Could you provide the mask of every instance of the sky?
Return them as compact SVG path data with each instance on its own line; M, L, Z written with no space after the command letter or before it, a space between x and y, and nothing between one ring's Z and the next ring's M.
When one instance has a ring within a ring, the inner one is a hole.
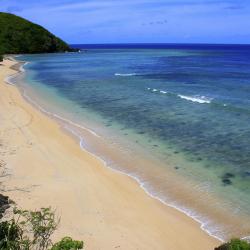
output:
M250 0L39 0L0 0L0 11L12 13L18 15L43 26L50 31L71 44L84 43L84 44L101 43L250 43Z

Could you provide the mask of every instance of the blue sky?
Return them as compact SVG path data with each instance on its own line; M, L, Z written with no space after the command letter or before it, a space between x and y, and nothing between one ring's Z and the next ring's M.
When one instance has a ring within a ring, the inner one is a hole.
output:
M19 15L43 26L65 40L69 43L180 43L250 43L250 0L40 0L0 0L0 11L9 12Z

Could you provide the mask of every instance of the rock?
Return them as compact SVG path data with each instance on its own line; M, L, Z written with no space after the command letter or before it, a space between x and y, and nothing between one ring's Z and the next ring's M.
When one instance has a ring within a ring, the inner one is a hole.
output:
M10 206L10 205L12 202L9 198L8 196L3 196L5 195L0 194L0 219L2 218L4 213Z
M231 185L232 183L232 181L231 180L227 178L223 178L222 181L225 186L227 185Z

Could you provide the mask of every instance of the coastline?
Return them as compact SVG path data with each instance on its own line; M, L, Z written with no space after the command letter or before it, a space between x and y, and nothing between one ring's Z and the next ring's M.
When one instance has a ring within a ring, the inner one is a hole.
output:
M56 237L66 234L83 239L86 243L86 249L111 249L117 246L121 249L211 249L220 242L201 231L199 223L173 208L164 205L148 196L133 179L104 167L102 162L90 153L80 149L73 139L62 132L60 126L25 102L16 87L4 84L3 80L6 76L15 72L9 68L13 62L5 61L1 69L1 99L5 100L1 106L6 128L11 127L15 130L19 131L17 137L7 141L14 149L17 141L26 149L17 149L11 154L6 153L4 157L9 169L13 173L11 177L3 183L10 189L20 186L30 186L27 192L13 191L6 192L20 207L30 209L45 206L57 207L63 220ZM14 114L14 119L7 119L9 114ZM178 243L180 234L183 240ZM22 162L22 168L17 167ZM29 179L29 173L34 179ZM45 180L48 185L44 186Z

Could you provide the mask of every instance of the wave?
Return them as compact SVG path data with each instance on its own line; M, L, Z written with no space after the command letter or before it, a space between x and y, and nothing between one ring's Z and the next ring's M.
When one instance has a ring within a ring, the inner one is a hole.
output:
M158 92L162 94L168 94L176 96L180 97L179 98L194 102L196 102L202 104L206 103L207 104L212 103L210 102L214 99L209 97L197 95L191 96L189 96L178 94L171 92L159 89L147 87L149 88L146 89L152 92ZM227 106L225 103L223 106Z
M12 80L21 73L24 73L25 71L24 66L28 64L30 62L24 62L24 63L20 65L19 70L19 72L16 72L6 77L5 77L4 81L8 84L13 85L15 85L13 81ZM15 57L17 57L16 55Z
M179 97L186 100L199 103L203 104L205 103L210 104L213 99L214 98L210 98L205 96L187 96L178 94L178 98Z
M148 86L147 90L154 92L158 92L162 94L165 94L170 93L166 91L153 88L149 88Z
M28 64L30 63L28 62L23 62L25 63L21 65L19 69L23 74L25 72L25 68L24 67Z
M167 94L169 92L161 90L160 89L160 93L165 94Z
M15 74L8 76L4 79L5 83L6 83L10 85L15 85L11 80L16 77L16 75L19 73L15 73Z
M139 74L136 73L115 73L115 76L119 76L124 77L135 76Z

